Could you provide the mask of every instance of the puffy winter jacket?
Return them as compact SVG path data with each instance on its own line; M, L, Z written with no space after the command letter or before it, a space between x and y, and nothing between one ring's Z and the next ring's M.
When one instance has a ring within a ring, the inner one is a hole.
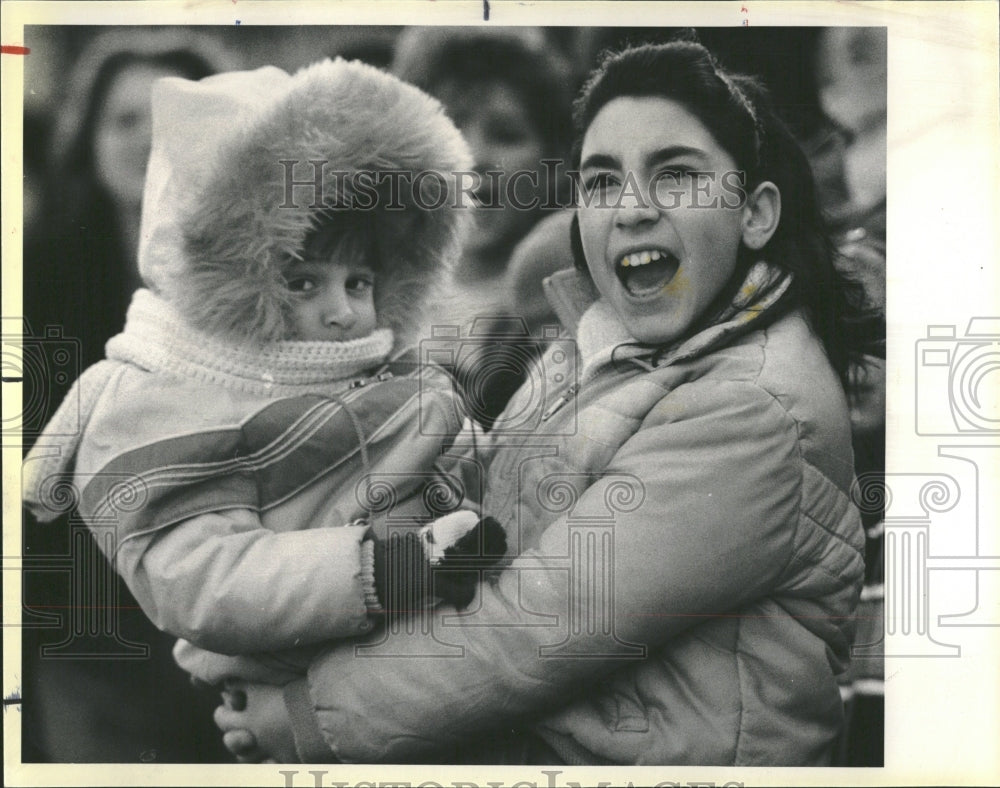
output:
M489 738L489 730L526 724L568 763L817 765L826 763L843 717L836 677L845 670L863 569L861 525L850 499L852 456L848 418L843 391L806 319L796 311L714 348L694 337L686 344L703 350L673 353L654 366L629 347L612 348L586 367L574 399L565 348L556 343L543 360L547 389L532 409L529 399L541 389L525 387L505 414L536 413L532 430L496 437L485 459L485 509L504 523L518 553L507 569L481 585L478 600L466 615L438 609L423 630L377 634L371 651L335 647L311 664L307 680L286 692L302 757L355 762L408 760L445 743ZM306 688L312 700L309 714L295 701ZM371 653L397 656L392 660L365 658Z
M63 456L49 457L39 448L26 459L26 501L43 520L74 504L153 624L189 642L176 651L183 668L210 683L231 674L269 681L287 680L286 668L307 663L307 655L288 653L280 660L233 660L219 656L278 651L367 632L372 628L366 596L374 593L374 560L363 519L378 522L378 528L425 522L437 514L425 504L425 489L438 478L432 469L459 429L462 414L443 371L417 366L412 355L365 369L360 361L333 360L343 343L306 343L294 364L295 342L280 350L233 350L185 327L174 312L148 292L138 292L124 333L108 342L108 359L90 368L77 384L84 417L83 432L66 443ZM79 401L69 398L50 430L68 409L80 410Z

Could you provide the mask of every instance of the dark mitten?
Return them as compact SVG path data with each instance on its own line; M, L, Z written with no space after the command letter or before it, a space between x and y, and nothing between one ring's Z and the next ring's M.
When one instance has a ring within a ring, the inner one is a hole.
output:
M452 544L444 548L442 556L438 550L432 559L433 573L433 591L436 596L460 609L466 608L474 598L481 574L481 570L493 566L506 552L507 545L505 531L493 517L484 517Z
M482 569L492 567L506 552L506 535L498 521L491 517L479 519L472 511L459 511L441 518L417 532L392 533L387 540L373 538L375 590L387 616L396 617L425 609L431 594L431 572L433 568L433 595L461 609L468 606L474 597Z
M505 555L507 549L506 534L504 529L495 518L488 516L481 519L466 533L451 545L444 548L444 557L435 565L441 565L450 562L455 562L463 558L477 558L476 566L488 566L494 564Z

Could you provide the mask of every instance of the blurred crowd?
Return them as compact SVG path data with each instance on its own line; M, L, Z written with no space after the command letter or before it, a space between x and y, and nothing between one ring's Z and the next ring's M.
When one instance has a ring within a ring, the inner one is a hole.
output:
M24 316L36 336L53 326L78 344L81 368L102 359L104 343L121 329L131 294L139 285L136 254L145 167L150 147L150 88L155 79L172 74L194 80L222 71L272 65L291 71L324 57L360 59L398 74L438 98L470 144L478 172L537 172L509 189L503 178L486 178L475 196L496 209L477 211L477 222L450 289L441 295L433 313L435 324L460 326L461 335L487 338L455 362L475 415L487 430L525 374L524 347L536 348L546 326L557 323L542 294L541 279L573 264L569 238L571 184L547 171L545 161L571 161L571 102L602 50L640 42L669 40L684 31L646 28L401 28L397 27L117 28L36 26L27 29L24 132ZM66 762L208 762L228 759L210 716L216 696L190 686L171 662L170 639L151 626L98 552L78 545L90 536L71 520L26 526L25 558L59 557L72 570L59 576L43 571L25 573L24 760ZM811 158L842 265L864 283L871 306L885 314L886 31L874 28L698 29L697 36L732 70L759 75L771 91L774 103ZM884 318L858 339L850 399L858 475L880 473L884 464L885 378ZM842 765L876 765L882 762L882 662L876 657L857 658L842 691L849 722L839 757ZM868 580L858 617L858 644L875 646L881 641L881 513L868 511ZM73 598L67 585L77 573L103 576L113 613L51 612ZM504 204L512 197L541 207L523 211ZM66 390L49 381L49 396L56 405Z

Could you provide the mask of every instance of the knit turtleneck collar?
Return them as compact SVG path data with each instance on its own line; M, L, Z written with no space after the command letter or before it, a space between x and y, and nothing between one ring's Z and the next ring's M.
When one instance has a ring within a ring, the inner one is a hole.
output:
M393 331L380 328L367 337L342 342L282 341L259 346L240 346L208 336L190 327L170 304L149 290L141 289L134 294L123 332L108 342L106 352L108 358L132 363L151 371L222 386L231 390L266 396L282 396L328 392L332 386L360 376L385 361L393 346Z

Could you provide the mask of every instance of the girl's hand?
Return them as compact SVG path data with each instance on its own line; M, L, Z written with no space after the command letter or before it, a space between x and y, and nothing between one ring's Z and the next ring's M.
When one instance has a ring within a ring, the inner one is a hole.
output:
M223 732L223 740L225 745L241 763L258 763L262 762L293 763L298 761L291 724L285 704L282 687L238 681L229 681L223 696L226 702L215 710L214 717L216 724Z

